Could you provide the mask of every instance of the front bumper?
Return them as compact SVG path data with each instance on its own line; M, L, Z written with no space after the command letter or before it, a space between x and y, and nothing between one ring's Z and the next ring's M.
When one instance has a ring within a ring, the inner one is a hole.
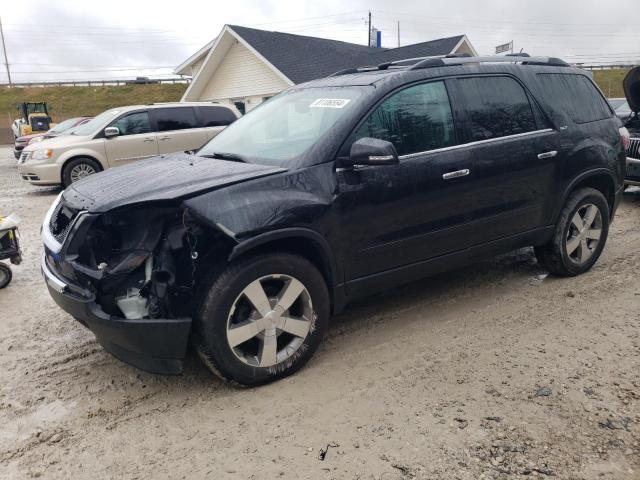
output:
M167 374L178 374L182 372L191 325L191 318L165 319L125 319L106 314L96 302L94 296L89 292L68 282L54 271L44 253L41 266L44 278L51 296L60 307L92 331L101 345L115 357L127 363L152 373Z
M57 162L47 161L34 161L33 159L29 159L26 161L22 161L22 156L18 162L18 170L22 179L28 181L32 184L37 185L57 185L61 183L61 173L60 166Z
M626 184L640 186L640 159L630 158L632 157L627 157L627 165L625 181Z

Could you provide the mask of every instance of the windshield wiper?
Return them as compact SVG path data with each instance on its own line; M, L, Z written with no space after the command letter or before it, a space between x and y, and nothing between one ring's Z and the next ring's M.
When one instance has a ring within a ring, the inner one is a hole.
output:
M206 158L220 159L227 160L244 163L247 163L246 159L240 155L232 153L220 152L215 152L208 155L199 155Z

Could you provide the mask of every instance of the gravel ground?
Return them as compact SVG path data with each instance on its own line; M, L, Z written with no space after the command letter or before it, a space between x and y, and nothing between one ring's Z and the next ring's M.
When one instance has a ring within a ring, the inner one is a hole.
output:
M640 479L640 189L626 193L603 255L591 272L571 280L544 276L530 248L426 280L353 305L332 322L327 338L309 365L291 378L257 389L242 389L225 384L209 373L192 353L182 377L155 376L129 367L104 352L91 333L54 305L39 274L39 224L57 190L32 187L19 179L10 149L0 148L0 213L17 212L22 218L23 264L14 268L14 282L0 294L0 478L101 479L105 478L356 479L489 479L493 478ZM322 461L321 449L328 449Z

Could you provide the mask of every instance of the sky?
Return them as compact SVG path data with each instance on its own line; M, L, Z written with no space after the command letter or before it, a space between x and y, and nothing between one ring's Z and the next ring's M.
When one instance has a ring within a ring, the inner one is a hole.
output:
M383 47L397 47L397 27L399 21L401 46L465 33L480 54L493 54L496 45L513 41L515 50L535 55L558 56L570 62L599 63L640 63L640 29L638 25L638 0L510 0L368 0L324 0L320 2L302 2L298 0L219 0L171 2L159 0L61 0L57 1L27 0L13 1L5 0L0 5L0 17L3 27L9 64L14 82L149 77L171 77L174 68L217 35L225 23L366 44L368 11L371 11L373 26L381 30ZM0 83L7 83L6 69L0 64ZM0 62L5 63L1 51Z

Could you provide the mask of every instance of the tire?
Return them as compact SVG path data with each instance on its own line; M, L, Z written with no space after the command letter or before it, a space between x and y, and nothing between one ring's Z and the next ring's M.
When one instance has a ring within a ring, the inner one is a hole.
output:
M77 158L70 161L64 166L61 179L63 188L66 188L73 183L89 175L100 172L101 168L98 162L90 158L83 157L81 158Z
M535 247L535 253L539 263L552 274L567 277L579 275L589 270L598 259L606 243L610 221L610 208L607 201L601 192L592 188L582 188L571 194L561 212L555 227L553 237L546 245ZM590 221L592 214L594 219Z
M2 289L6 287L11 282L12 278L12 272L11 268L3 263L0 262L0 289Z
M318 347L327 327L330 309L330 301L327 286L323 277L313 264L300 256L284 253L272 253L248 258L232 264L203 282L200 292L194 319L194 341L196 349L205 364L211 371L224 379L233 381L246 386L254 386L267 383L293 374L311 358Z

